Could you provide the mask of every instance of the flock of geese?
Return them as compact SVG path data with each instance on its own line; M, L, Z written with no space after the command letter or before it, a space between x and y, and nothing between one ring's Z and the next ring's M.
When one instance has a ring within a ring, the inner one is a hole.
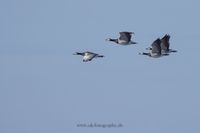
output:
M173 52L177 52L178 51L169 48L170 44L169 42L170 38L170 35L166 34L163 38L157 38L151 45L151 47L145 49L149 51L147 52L139 53L140 55L144 55L155 58L166 56ZM131 40L132 34L134 34L134 32L119 32L120 35L119 38L115 39L109 38L105 40L108 41L113 42L120 45L127 45L136 44L138 43ZM99 54L87 51L85 52L77 52L73 54L75 55L79 55L83 56L83 62L87 62L90 61L95 58L104 57L103 55L99 55Z

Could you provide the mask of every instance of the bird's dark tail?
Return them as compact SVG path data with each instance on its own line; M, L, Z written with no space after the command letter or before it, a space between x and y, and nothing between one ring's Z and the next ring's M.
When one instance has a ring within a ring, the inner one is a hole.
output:
M139 44L136 42L132 42L131 40L131 44Z
M98 55L97 57L101 57L101 58L105 56L101 55Z
M168 53L164 53L164 54L161 55L163 56L169 56L169 54Z

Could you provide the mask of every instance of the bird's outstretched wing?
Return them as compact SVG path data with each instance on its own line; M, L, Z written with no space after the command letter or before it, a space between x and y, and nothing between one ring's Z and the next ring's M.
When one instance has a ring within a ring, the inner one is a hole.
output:
M120 36L119 39L122 40L127 41L127 42L131 41L131 39L133 32L119 32Z
M159 38L157 39L153 42L151 46L152 46L152 53L156 53L161 54L161 48L160 43L161 45L161 40Z
M169 44L170 35L166 34L161 40L161 49L164 50L169 50L170 42Z

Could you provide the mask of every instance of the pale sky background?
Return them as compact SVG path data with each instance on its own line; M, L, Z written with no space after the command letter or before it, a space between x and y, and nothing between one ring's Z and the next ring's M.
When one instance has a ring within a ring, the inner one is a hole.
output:
M200 61L199 57L200 41L200 34L199 30L200 18L200 0L123 0L119 1L115 0L0 0L0 119L0 133L112 133L200 133ZM171 48L179 51L163 58L154 59L144 56L138 55L139 52L143 52L156 38L164 36L167 33L171 35ZM138 45L126 46L120 46L104 41L109 37L118 37L118 31L131 31L135 32L134 41L138 42ZM82 61L82 57L71 55L75 52L82 52L84 51L90 51L105 55L105 58L95 59L91 62L86 63ZM121 123L124 127L116 128L99 128L77 127L77 124L89 124L87 123L108 124L112 123L116 124Z

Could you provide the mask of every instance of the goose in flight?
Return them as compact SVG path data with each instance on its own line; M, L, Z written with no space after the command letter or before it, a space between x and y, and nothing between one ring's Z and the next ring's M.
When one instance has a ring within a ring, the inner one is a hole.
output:
M150 52L148 53L143 53L145 52L141 53L138 54L142 55L146 55L150 57L157 58L162 56L166 56L169 54L165 53L167 54L162 54L161 51L161 40L162 39L158 38L151 44L151 48L149 48Z
M117 44L124 45L137 44L135 41L134 43L131 39L133 33L134 35L134 32L119 32L120 35L119 38L115 39L111 39L111 38L106 39L106 41L111 41L116 43Z
M162 53L166 53L177 52L176 50L169 49L170 43L169 44L170 35L166 34L161 40L161 51Z
M92 59L100 57L104 57L105 56L101 55L91 52L87 51L85 52L77 52L73 54L75 55L79 55L83 56L83 62L87 62L92 60Z

